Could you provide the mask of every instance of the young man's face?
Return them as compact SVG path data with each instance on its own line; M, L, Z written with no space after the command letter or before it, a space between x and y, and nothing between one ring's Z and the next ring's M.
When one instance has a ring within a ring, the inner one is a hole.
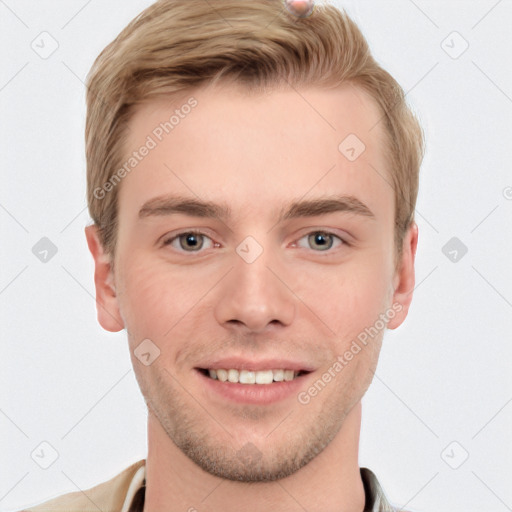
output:
M405 319L412 291L416 226L406 236L403 272L394 273L394 196L384 154L383 122L370 131L382 114L371 99L362 92L348 85L335 90L304 89L250 96L233 84L211 90L199 89L193 93L197 106L181 109L192 94L172 103L159 100L140 108L130 122L127 158L151 138L157 143L119 185L119 224L115 270L115 293L102 284L108 267L96 271L100 323L114 332L126 326L134 370L147 404L167 436L192 460L211 474L238 480L263 480L286 476L301 468L334 439L354 405L358 403L371 382L377 362L386 320L389 328L396 328ZM267 370L290 370L306 372L290 381L259 384L224 382L208 377L208 369L262 370L257 379L284 377ZM309 217L301 207L284 216L292 203L345 197L362 204L354 211L325 209ZM224 217L211 216L205 207L191 214L173 211L150 201L177 198L227 207ZM158 127L178 110L179 122L167 133ZM93 247L93 228L87 236Z

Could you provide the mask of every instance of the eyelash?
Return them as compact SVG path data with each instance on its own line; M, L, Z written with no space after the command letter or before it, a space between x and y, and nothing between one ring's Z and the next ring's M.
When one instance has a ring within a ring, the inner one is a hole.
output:
M192 229L192 230L183 231L174 235L170 238L163 241L163 246L171 245L172 242L179 239L181 236L188 235L196 235L203 236L211 240L211 237L207 234L201 231ZM330 231L326 230L313 230L300 237L297 241L299 241L308 236L312 234L319 233L324 235L331 236L337 239L341 242L341 246L350 246L350 244L340 237L334 233ZM330 256L334 251L332 247L323 251L312 251L320 254L325 253ZM184 254L188 253L193 254L195 253L198 254L205 251L200 250L198 251L187 251L178 249L178 252Z

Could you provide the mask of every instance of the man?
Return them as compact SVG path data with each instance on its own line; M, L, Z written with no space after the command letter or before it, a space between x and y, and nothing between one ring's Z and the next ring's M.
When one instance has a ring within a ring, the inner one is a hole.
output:
M396 81L373 60L364 37L350 18L332 6L265 0L250 1L159 0L134 19L98 57L88 79L86 142L89 211L94 222L84 230L95 264L95 281L99 323L110 332L126 328L134 370L148 409L148 455L113 478L87 491L65 495L28 510L37 511L264 511L393 511L374 473L357 465L362 399L373 378L385 329L396 329L406 318L414 287L414 263L418 234L414 213L423 148L423 134Z

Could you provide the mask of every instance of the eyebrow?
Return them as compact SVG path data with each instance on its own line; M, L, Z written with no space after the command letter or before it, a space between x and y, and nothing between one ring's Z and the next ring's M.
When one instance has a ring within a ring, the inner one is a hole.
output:
M224 203L219 204L209 201L205 201L189 197L171 195L173 196L160 196L147 201L139 211L139 218L143 219L152 216L163 216L175 214L184 214L190 216L218 219L224 222L230 219L232 213L230 207ZM334 195L310 200L299 200L293 201L280 210L278 222L298 218L318 216L336 212L350 213L375 220L375 215L364 203L354 196Z

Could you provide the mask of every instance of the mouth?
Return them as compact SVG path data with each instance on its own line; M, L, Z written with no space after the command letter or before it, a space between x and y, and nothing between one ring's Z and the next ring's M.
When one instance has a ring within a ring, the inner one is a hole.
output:
M206 377L210 379L233 384L254 385L258 384L263 385L269 385L274 383L287 382L293 381L312 372L306 370L280 369L275 369L259 370L255 371L243 369L229 368L195 368Z
M198 385L214 403L229 403L250 404L258 406L269 405L286 400L292 400L308 382L316 368L308 363L303 361L280 358L256 359L250 359L238 356L232 356L209 361L205 361L194 368L195 374L198 378Z

